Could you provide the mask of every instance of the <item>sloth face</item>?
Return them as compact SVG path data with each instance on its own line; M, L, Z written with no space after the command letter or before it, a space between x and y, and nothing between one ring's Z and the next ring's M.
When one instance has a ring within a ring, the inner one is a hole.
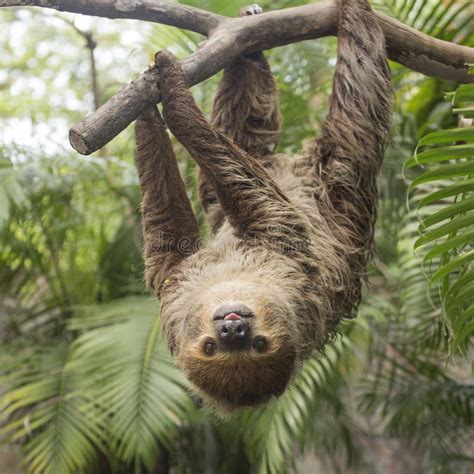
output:
M296 350L291 329L293 325L287 323L293 319L287 303L282 303L281 295L268 293L268 287L251 282L231 281L215 285L205 292L187 315L183 330L184 336L180 341L177 361L198 392L205 398L209 405L229 411L241 407L258 405L283 392L295 370L296 360Z
M174 280L161 295L161 313L163 332L179 366L192 384L192 388L210 408L223 415L244 407L260 405L283 393L303 359L314 351L315 341L323 342L324 328L324 313L320 312L318 294L310 278L294 260L263 248L244 248L223 246L217 249L198 252L186 260Z

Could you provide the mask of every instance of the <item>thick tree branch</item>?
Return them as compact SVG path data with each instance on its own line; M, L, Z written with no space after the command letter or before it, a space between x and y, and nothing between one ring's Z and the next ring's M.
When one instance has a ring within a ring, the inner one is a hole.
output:
M0 7L15 6L38 6L110 18L132 18L166 24L194 31L209 37L201 49L182 62L189 84L193 85L210 77L243 52L257 51L309 39L319 38L336 34L337 14L334 0L252 16L232 19L187 6L154 0L0 0ZM474 49L435 39L382 14L378 13L386 37L388 54L391 59L423 74L465 83L474 82L474 76L468 75L466 63L474 63ZM152 67L133 82L127 85L98 110L73 127L70 132L71 145L82 154L89 154L102 147L124 129L150 104L159 102L160 95L156 85L158 72Z

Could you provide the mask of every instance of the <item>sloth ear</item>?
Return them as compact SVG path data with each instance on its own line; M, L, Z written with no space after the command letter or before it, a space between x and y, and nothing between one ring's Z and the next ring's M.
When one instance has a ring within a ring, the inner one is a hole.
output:
M158 296L162 290L172 279L175 271L181 262L199 248L199 229L182 181L170 140L163 121L157 109L153 107L140 116L136 124L136 132L137 150L136 159L142 195L141 207L144 241L145 278L148 285L154 289Z

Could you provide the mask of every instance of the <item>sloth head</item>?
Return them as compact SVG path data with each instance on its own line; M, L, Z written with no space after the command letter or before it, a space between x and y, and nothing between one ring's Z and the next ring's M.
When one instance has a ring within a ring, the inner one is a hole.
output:
M265 287L257 285L253 282L232 281L218 284L206 291L193 314L188 317L184 329L184 335L178 355L178 363L199 393L203 395L209 405L229 411L236 407L253 406L266 402L273 396L278 396L284 391L295 369L296 351L295 342L284 324L290 310L287 304L282 303L277 295L270 295Z
M232 278L213 278L213 285L204 277L198 281L194 276L187 281L181 281L178 290L170 291L170 300L162 297L162 315L165 334L172 350L177 357L177 362L188 378L197 394L203 398L207 405L222 413L244 407L255 406L267 402L272 396L281 396L295 372L308 338L314 337L314 330L304 331L310 316L298 303L303 299L300 290L301 277L289 274L270 272L261 267L258 272L234 273Z

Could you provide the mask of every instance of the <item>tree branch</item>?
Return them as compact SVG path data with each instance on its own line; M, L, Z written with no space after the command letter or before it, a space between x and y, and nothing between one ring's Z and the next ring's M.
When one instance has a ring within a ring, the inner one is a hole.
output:
M191 7L154 0L0 0L0 7L15 6L37 6L110 18L133 18L170 25L200 33L209 37L203 47L182 62L189 86L209 78L242 53L268 49L278 46L336 34L337 12L334 0L250 16L232 19ZM432 38L385 15L377 13L386 37L388 55L393 60L423 74L464 83L474 82L474 77L467 73L467 63L474 63L474 49ZM73 147L82 154L89 154L102 147L124 129L150 104L156 104L161 100L157 85L157 71L151 68L130 84L124 87L104 105L70 130L70 140Z
M46 8L64 12L68 12L113 19L135 19L169 25L199 33L206 36L226 17L193 7L157 0L0 0L0 7L24 7L29 6Z

